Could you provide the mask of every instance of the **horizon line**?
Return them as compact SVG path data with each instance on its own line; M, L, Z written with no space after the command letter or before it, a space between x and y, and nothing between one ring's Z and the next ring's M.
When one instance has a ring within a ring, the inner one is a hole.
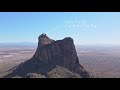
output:
M111 43L107 44L109 43L83 43L77 44L79 43L73 43L76 45L118 45L116 46L120 45L120 44L115 44ZM30 43L37 44L39 42L35 42L25 41L16 41L18 42L14 41L16 42L0 42L0 44L8 44L21 43Z

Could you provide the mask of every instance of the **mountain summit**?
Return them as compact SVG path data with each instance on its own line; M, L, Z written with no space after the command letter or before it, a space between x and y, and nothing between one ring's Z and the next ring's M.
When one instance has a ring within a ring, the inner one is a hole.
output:
M45 34L41 34L38 39L38 45L37 49L35 53L31 59L26 61L22 63L12 71L13 72L6 76L9 77L14 77L16 76L25 77L30 73L37 73L33 75L39 74L49 78L49 72L52 78L54 78L54 76L57 77L56 73L59 73L59 71L64 74L58 74L63 76L58 76L60 77L64 76L63 78L67 77L69 78L73 77L68 75L74 75L74 77L78 77L87 78L93 77L83 68L79 62L79 60L77 56L77 51L76 53L74 42L72 38L68 37L67 37L62 40L58 40L56 41L51 39ZM58 68L59 67L61 68Z

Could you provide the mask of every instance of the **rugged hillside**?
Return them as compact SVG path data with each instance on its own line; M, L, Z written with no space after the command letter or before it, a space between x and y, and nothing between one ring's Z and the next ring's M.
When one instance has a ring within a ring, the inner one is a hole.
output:
M79 74L75 73L72 72L65 68L58 66L57 66L49 72L48 73L46 76L42 75L39 73L40 74L34 73L29 73L25 76L23 77L26 78L82 78ZM13 76L15 77L11 77L14 78L23 78L19 76Z
M55 68L48 73L47 77L50 78L82 78L79 74L75 73L72 72L65 68L59 66L55 66L57 67Z
M61 68L64 68L68 70L73 73L76 73L80 75L80 77L87 78L93 77L88 73L88 72L84 70L83 66L80 65L75 48L74 44L73 39L69 37L65 38L62 40L58 40L56 41L51 39L47 36L45 35L47 34L43 34L39 36L38 40L39 42L38 41L38 46L36 52L32 58L21 64L16 68L13 70L14 71L5 77L12 77L16 76L25 77L30 73L34 73L41 74L45 76L48 76L48 73L52 70L58 66L63 67L58 69L64 70Z

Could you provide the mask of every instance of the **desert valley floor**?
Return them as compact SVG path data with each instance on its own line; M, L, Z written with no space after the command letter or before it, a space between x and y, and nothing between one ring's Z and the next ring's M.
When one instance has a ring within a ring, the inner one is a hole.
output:
M0 50L0 77L2 77L7 74L11 72L11 69L23 62L31 58L35 51L35 48L31 47L1 47Z
M91 73L95 76L97 77L97 76L101 78L120 78L120 48L118 47L101 47L85 46L76 46L76 48L78 56L80 63L87 71ZM36 47L23 47L17 46L19 47L0 47L0 77L2 77L7 74L11 72L12 67L13 68L22 62L31 58L35 52L36 51Z

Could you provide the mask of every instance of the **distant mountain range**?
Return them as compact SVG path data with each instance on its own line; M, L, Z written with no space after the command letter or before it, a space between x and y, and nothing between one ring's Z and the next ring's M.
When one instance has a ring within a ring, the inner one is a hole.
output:
M38 45L36 41L36 43L34 42L22 41L24 42L10 42L0 43L0 47L13 46L37 46ZM103 47L101 48L106 47L112 48L113 47L120 48L120 45L104 44L75 44L76 47L92 47L90 48L94 47L92 48L99 47Z
M14 42L4 43L0 43L0 47L15 46L37 46L37 43L32 42L28 42L24 41L25 42Z

